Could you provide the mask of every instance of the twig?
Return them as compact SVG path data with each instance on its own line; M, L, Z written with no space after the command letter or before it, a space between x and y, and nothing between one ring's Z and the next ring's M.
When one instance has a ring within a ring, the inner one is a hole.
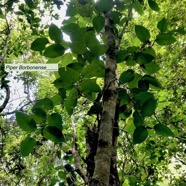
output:
M126 21L119 36L118 38L118 42L116 46L117 50L118 49L121 43L121 41L123 37L125 31L129 23L130 18L132 11L132 10L135 0L132 0L128 13L128 16Z

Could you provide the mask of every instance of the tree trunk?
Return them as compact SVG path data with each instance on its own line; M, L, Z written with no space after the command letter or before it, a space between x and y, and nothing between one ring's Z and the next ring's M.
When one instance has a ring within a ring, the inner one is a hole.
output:
M112 161L112 156L115 151L113 143L113 135L113 131L116 123L115 119L118 100L118 95L117 91L118 85L117 76L117 72L116 57L117 51L115 39L116 39L113 28L113 23L111 19L109 17L109 13L108 11L105 15L105 27L106 43L108 47L108 50L106 55L105 68L105 74L103 94L103 108L100 127L99 130L99 135L98 139L97 152L95 158L95 167L93 176L90 182L90 186L108 186L111 172L111 164L113 165L116 163L110 163L114 161Z

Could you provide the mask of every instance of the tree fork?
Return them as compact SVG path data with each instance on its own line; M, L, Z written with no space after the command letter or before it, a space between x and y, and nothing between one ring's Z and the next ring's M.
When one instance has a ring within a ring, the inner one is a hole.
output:
M110 12L106 12L108 13L105 13L105 27L106 43L108 47L108 50L106 54L105 67L105 74L103 94L103 109L101 118L101 122L99 132L97 151L95 158L95 167L93 176L91 180L90 181L90 186L107 186L109 185L111 162L113 150L113 132L115 125L116 121L115 120L116 111L118 100L118 95L117 91L118 87L117 76L117 71L116 56L117 52L116 43L116 37L113 28L113 22L110 17Z

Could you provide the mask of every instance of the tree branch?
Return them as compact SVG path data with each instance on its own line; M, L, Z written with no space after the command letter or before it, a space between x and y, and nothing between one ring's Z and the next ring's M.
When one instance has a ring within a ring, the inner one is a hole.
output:
M82 168L81 163L80 164L81 159L78 152L77 140L76 125L74 122L74 117L72 114L71 118L73 130L74 142L74 146L71 150L72 154L74 158L75 170L80 176L84 181L86 183L88 183L88 178L87 178L85 170Z
M5 86L7 87L4 87L6 91L6 97L3 103L0 107L0 113L5 109L6 105L7 105L10 98L10 90L9 86Z
M121 33L120 33L118 38L118 42L116 46L117 49L119 49L121 42L122 39L125 31L129 23L130 17L131 16L133 7L135 0L132 0L128 13L127 19L122 29Z

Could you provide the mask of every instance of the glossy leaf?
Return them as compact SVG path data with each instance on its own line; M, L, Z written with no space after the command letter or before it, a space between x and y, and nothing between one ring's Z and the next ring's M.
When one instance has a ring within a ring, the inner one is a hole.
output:
M133 134L133 143L135 144L139 144L146 140L146 139L148 136L148 131L144 126L140 126L136 128Z
M16 112L16 120L20 128L25 131L29 133L35 131L37 129L35 121L30 117L27 115L21 112Z
M27 137L21 142L20 147L21 156L23 157L27 156L33 151L36 144L36 143L35 139L28 137Z
M49 46L48 46L44 52L44 56L50 58L55 58L63 55L65 50L65 49L62 45L58 44L53 44Z
M145 116L149 116L153 115L156 109L157 105L157 99L156 101L153 97L152 99L150 99L143 103L142 107L141 108L141 113L145 118Z
M103 28L105 24L105 18L103 16L99 15L98 15L94 17L93 20L93 26L95 30L99 33Z
M31 49L35 51L42 51L46 48L45 47L49 42L47 38L38 38L34 40L31 45Z
M170 128L165 125L161 124L156 124L154 127L155 132L159 135L167 137L169 136L173 136L174 134L171 130Z
M47 119L48 125L51 126L57 127L59 130L62 130L62 119L61 115L57 113L54 113L50 115Z
M64 138L62 133L61 130L60 130L56 127L52 126L48 126L44 129L43 133L44 137L49 140L50 140L55 143L59 143L64 141Z
M51 39L57 43L59 43L63 40L63 36L61 31L55 24L51 24L49 27L49 35Z
M129 82L133 80L135 76L134 71L131 69L128 70L123 72L120 76L119 80L121 84L123 84Z
M166 32L167 30L167 28L168 24L167 19L164 18L162 19L158 22L157 27L161 32Z
M135 25L135 32L138 38L141 42L145 42L149 40L150 38L150 34L148 30L149 29L147 29L144 27L140 25Z

